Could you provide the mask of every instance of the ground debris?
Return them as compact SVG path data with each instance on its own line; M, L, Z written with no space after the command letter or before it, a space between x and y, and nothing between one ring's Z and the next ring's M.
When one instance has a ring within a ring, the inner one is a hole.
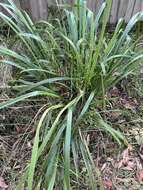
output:
M3 177L0 177L0 188L5 189L9 188L8 187L8 186L5 181Z

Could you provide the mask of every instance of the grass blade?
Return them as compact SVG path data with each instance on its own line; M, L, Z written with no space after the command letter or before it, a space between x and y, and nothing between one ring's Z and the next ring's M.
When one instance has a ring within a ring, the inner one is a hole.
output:
M35 92L31 92L24 95L18 96L20 97L13 98L5 102L1 103L0 104L0 109L2 109L10 106L14 104L29 98L34 97L40 96L44 96L59 97L57 95L41 91L33 91Z
M64 150L65 162L65 179L66 189L70 190L71 189L70 184L70 152L71 142L71 138L72 122L72 108L69 108L67 118L67 125L66 129L65 144Z
M39 142L40 129L41 129L43 123L45 118L50 111L57 109L63 106L61 105L56 105L58 106L53 106L47 109L43 114L40 120L37 128L36 133L34 140L34 143L32 151L31 161L29 169L28 182L28 189L31 190L33 189L33 181L35 170L36 165L38 158Z

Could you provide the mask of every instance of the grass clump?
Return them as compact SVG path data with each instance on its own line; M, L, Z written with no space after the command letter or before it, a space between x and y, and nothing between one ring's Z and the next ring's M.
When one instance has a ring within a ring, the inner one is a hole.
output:
M16 68L16 76L12 86L17 94L15 98L0 104L0 109L5 108L25 99L33 97L47 97L51 105L45 105L42 115L36 130L32 153L31 160L27 167L24 175L18 189L24 189L24 185L28 185L28 190L39 189L46 189L50 190L58 188L67 190L72 189L79 189L83 180L85 180L85 186L94 190L99 186L104 190L100 175L88 147L81 125L93 101L96 106L100 102L104 110L106 106L106 93L121 80L133 72L139 59L143 57L140 51L138 54L135 50L135 44L129 36L129 33L135 24L143 17L143 13L138 13L133 17L125 28L123 26L123 20L120 19L110 40L106 38L106 28L112 3L112 0L108 0L104 3L96 16L86 7L86 1L81 0L77 0L70 10L65 10L65 20L55 19L56 27L47 21L41 21L36 24L34 24L26 12L19 10L11 0L8 0L8 4L4 3L0 4L9 14L8 16L1 12L0 17L8 24L15 34L16 46L15 51L4 47L0 48L0 54L6 58L0 61L1 63L11 65ZM105 122L97 110L95 110L95 119L94 127L100 127L108 133L121 145L122 142L127 143L123 135ZM84 164L87 176L83 176L80 171Z

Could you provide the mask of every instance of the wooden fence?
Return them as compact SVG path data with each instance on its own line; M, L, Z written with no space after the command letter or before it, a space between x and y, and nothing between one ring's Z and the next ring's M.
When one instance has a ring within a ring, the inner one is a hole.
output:
M109 23L114 24L122 17L124 18L126 22L128 22L132 16L136 13L140 11L143 11L143 0L113 0L111 12L110 17ZM54 5L56 4L56 0L13 0L17 5L22 7L24 9L32 16L33 20L38 21L36 20L42 19L46 19L48 15L48 6ZM105 0L87 0L88 6L90 9L97 13L100 7ZM70 3L73 3L74 0L63 0ZM57 0L61 3L64 2L61 0ZM6 0L0 0L1 1L8 1ZM3 10L1 9L0 9L1 12Z

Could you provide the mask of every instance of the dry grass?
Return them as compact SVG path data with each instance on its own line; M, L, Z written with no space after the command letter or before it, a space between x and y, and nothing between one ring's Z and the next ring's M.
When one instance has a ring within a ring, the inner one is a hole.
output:
M11 190L15 190L17 181L24 170L25 167L28 161L30 160L34 134L35 132L34 126L36 126L36 123L38 119L38 111L45 103L44 99L42 102L37 100L32 100L34 101L29 101L19 104L15 105L15 106L8 109L0 112L0 166L0 176L4 178L6 183L9 185L9 189Z

